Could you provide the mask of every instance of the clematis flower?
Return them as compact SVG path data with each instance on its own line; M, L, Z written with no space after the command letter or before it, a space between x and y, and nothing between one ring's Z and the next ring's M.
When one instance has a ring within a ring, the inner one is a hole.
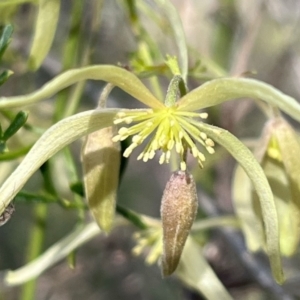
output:
M257 143L254 152L257 159L260 163L267 177L273 192L278 216L279 230L279 237L281 254L288 257L294 255L298 248L300 238L299 233L300 220L299 215L299 194L300 178L299 174L300 164L299 157L300 145L298 135L289 124L281 117L277 117L268 121L265 126L261 137ZM251 183L248 178L240 168L237 168L233 182L233 195L234 205L242 226L249 251L250 250L254 252L265 248L265 237L259 204L255 193L253 193ZM253 220L255 220L255 226L253 226Z
M61 120L48 129L38 140L14 172L9 176L0 189L0 215L37 169L47 160L61 149L75 140L95 131L114 125L127 124L120 128L118 133L113 139L118 142L132 135L132 143L125 152L124 156L129 156L134 149L144 147L138 158L146 161L153 158L157 152L161 152L160 163L168 163L174 149L180 163L180 168L183 172L187 168L186 157L191 153L202 168L204 164L206 152L213 153L214 141L227 149L243 168L250 179L259 197L266 236L266 247L274 277L279 282L283 282L282 268L280 256L278 225L276 209L272 193L264 172L248 148L235 137L226 130L207 124L202 121L206 117L206 113L197 111L229 100L246 97L263 100L279 108L300 122L300 106L296 100L282 93L271 86L256 80L243 78L220 78L208 82L177 99L177 92L170 83L165 102L159 101L135 75L121 68L107 65L102 65L70 70L58 76L33 93L21 96L0 98L0 109L24 106L50 97L59 91L81 80L101 80L109 82L125 91L148 107L144 109L133 109L129 110L112 108L98 109L83 112ZM144 144L149 137L148 144Z

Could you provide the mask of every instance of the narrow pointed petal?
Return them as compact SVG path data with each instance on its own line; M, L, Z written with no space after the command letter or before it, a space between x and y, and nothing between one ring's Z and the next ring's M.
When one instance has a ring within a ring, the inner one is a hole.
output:
M115 126L111 126L94 132L88 135L82 151L82 158L84 178L85 192L89 207L94 218L102 230L107 233L111 230L113 224L115 213L117 188L118 190L120 163L121 163L120 142L113 142L112 140L113 136L117 134L117 130Z
M47 83L38 90L30 94L26 95L11 97L0 97L0 108L12 108L31 104L50 97L59 91L79 81L86 80L101 80L112 83L146 105L152 108L163 108L164 106L146 87L134 74L122 68L109 65L94 65L96 66L91 66L67 71L59 75Z
M0 216L5 209L27 181L40 166L52 156L64 147L79 138L96 130L110 126L113 122L115 116L119 110L115 109L104 109L102 110L92 110L77 114L62 120L51 127L44 133L34 145L20 164L16 169L3 184L0 188Z
M282 268L282 264L280 255L279 236L279 227L277 214L275 205L273 195L266 177L261 167L249 149L234 136L226 130L203 123L199 127L200 129L218 143L228 150L234 158L235 158L245 171L251 180L259 198L260 202L265 229L267 251L270 261L272 272L275 279L278 283L282 283L284 280Z
M55 34L59 16L60 10L60 0L39 0L38 7L38 13L34 36L31 48L29 59L29 65L32 70L38 69L47 55L52 44L53 39Z
M270 85L257 80L245 78L222 78L210 81L193 90L179 100L177 105L180 110L186 110L193 111L212 106L231 100L241 98L249 98L261 100L278 107L283 111L300 122L300 104L293 98L287 95Z

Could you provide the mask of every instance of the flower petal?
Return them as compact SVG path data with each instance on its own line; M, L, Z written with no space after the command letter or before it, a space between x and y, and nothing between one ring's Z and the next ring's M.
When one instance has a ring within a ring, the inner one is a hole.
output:
M109 126L89 134L86 139L84 146L82 150L83 177L85 188L85 193L91 213L101 229L107 233L112 229L115 213L117 192L119 181L119 173L121 161L121 149L120 142L113 142L112 138L116 135L117 131L116 126Z
M29 64L31 69L34 70L38 69L42 63L44 59L48 53L52 43L55 33L58 21L60 10L60 0L39 0L39 4L37 20L35 27L35 32L31 49L29 59Z
M132 73L122 68L109 65L96 65L92 66L70 70L63 73L47 83L38 90L30 94L21 96L11 97L0 97L0 108L9 108L22 106L31 104L43 99L48 98L52 96L59 91L79 81L86 80L101 80L109 82L120 88L144 104L152 108L162 108L164 107L163 103L156 99L155 97L137 77Z
M51 127L44 133L31 149L21 163L3 184L0 189L0 193L1 197L0 202L0 216L5 209L27 181L40 166L52 156L64 147L79 138L94 131L112 125L114 117L119 110L115 109L103 109L101 110L94 110L83 112L62 120Z
M193 90L179 100L177 104L179 110L184 110L193 111L212 106L234 99L248 97L265 101L270 104L278 107L283 111L297 120L300 121L300 104L293 98L283 93L270 85L257 80L245 78L223 78L210 81Z
M259 197L262 211L262 215L265 227L267 252L269 257L272 271L275 279L278 283L282 283L284 280L282 268L282 264L280 255L279 238L279 228L277 214L275 205L273 195L266 177L261 167L247 147L234 136L226 130L203 123L199 127L200 129L218 143L228 150L231 154L239 163L245 171L251 180Z

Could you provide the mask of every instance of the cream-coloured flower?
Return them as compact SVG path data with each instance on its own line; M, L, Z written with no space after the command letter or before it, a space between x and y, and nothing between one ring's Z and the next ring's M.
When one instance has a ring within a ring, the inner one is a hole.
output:
M177 101L177 92L169 88L166 99L165 104L158 100L142 83L135 75L121 68L105 65L99 66L95 65L79 69L70 70L58 76L38 90L30 94L14 97L0 97L0 108L9 108L27 105L52 96L59 91L81 80L93 79L107 81L120 88L150 108L138 110L110 109L99 109L83 112L59 121L46 131L38 140L18 167L9 177L0 188L0 215L37 169L47 160L61 149L75 140L92 132L117 124L127 124L133 126L121 127L114 140L122 140L133 135L132 143L125 152L126 157L131 154L132 150L144 142L149 137L149 141L139 157L144 161L153 158L156 151L161 150L162 154L160 159L161 163L168 162L174 148L179 156L181 170L186 170L186 155L190 151L201 167L205 158L202 148L198 148L199 143L208 153L213 153L214 141L226 148L244 169L251 180L259 197L266 236L266 246L275 279L279 282L283 281L279 244L278 224L275 204L272 193L264 172L248 148L226 130L206 124L201 121L207 115L196 111L234 99L245 97L263 100L279 108L300 122L300 106L296 100L284 94L267 84L256 80L244 78L223 78L212 80L184 95ZM172 101L167 97L171 95Z

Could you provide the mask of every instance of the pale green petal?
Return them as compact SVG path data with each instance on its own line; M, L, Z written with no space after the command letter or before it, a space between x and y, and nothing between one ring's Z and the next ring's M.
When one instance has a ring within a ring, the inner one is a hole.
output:
M79 81L91 79L92 80L101 80L112 83L146 105L152 108L161 108L165 106L152 95L152 94L138 78L134 74L119 67L108 65L94 65L96 66L91 66L67 71L59 75L36 91L30 94L21 96L11 97L0 97L0 109L18 107L31 104L41 100L52 96L59 91Z
M181 258L179 265L175 273L182 281L193 289L201 293L206 299L213 300L231 300L233 299L222 284L212 269L202 253L201 247L189 236L185 245Z
M284 176L278 177L274 177L275 173L270 172L270 176L273 176L274 180L278 180L281 179L280 183L283 188L279 190L277 184L278 197L282 206L288 206L285 211L287 212L284 217L281 217L280 221L285 219L286 229L285 234L283 234L282 241L285 245L285 252L282 251L283 254L288 255L294 254L299 243L300 235L300 162L299 158L300 148L298 137L293 129L284 119L280 118L275 124L274 134L276 137L279 149L282 159L282 164L280 169ZM283 210L278 209L279 215L284 213ZM284 190L286 194L283 194Z
M292 195L291 196L292 191L289 180L288 180L286 171L284 168L283 163L273 159L268 156L264 160L262 164L263 169L268 179L271 188L273 193L277 211L279 223L280 245L282 255L287 256L292 256L296 252L298 248L299 238L299 225L300 218L299 209L295 203L294 203ZM298 192L298 194L296 198L300 197Z
M39 0L38 7L38 13L37 20L35 26L35 31L31 48L29 59L29 67L33 70L38 69L47 55L52 44L53 39L55 34L59 16L60 10L60 0Z
M22 267L16 270L12 271L6 271L6 274L4 274L4 283L9 286L14 286L22 284L30 280L35 278L41 274L46 270L64 258L72 251L84 244L99 234L100 230L96 223L91 223L77 228L72 232L61 240L56 243L52 246L36 259Z
M280 255L279 238L279 230L278 219L275 205L273 195L266 177L261 167L247 147L234 136L226 130L203 123L201 126L199 122L198 128L205 133L215 141L227 149L243 168L251 180L259 197L260 201L265 228L267 252L269 257L272 271L275 279L278 283L282 283L284 280L282 269L282 264Z
M118 187L119 183L119 173L121 161L121 147L120 142L113 142L112 139L117 134L117 130L116 126L111 126L98 130L88 135L82 149L82 156L83 178L85 189L85 193L91 213L101 229L108 234L111 230L114 222Z
M83 112L62 120L48 129L33 146L24 159L16 169L3 184L0 189L0 215L1 215L10 202L22 188L27 181L40 166L52 156L64 147L79 138L94 131L111 125L114 117L119 110L115 109L104 109L100 110L94 110Z
M293 98L282 93L282 92L270 85L257 80L245 78L220 78L208 82L193 90L179 100L177 104L180 110L193 111L212 106L222 103L226 101L241 98L249 98L263 100L272 105L278 107L283 111L297 120L300 121L300 104Z

